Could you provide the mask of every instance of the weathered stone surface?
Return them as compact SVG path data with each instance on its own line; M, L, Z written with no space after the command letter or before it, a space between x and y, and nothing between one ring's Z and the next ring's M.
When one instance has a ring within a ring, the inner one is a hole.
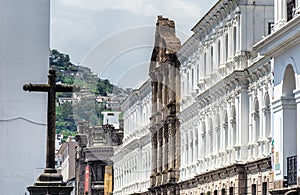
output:
M181 46L180 40L176 37L175 30L175 25L174 21L158 16L156 26L155 43L151 58L149 73L152 85L152 107L151 126L150 128L152 136L152 169L150 191L154 193L173 194L177 194L176 186L179 179L180 156L179 125L176 115L179 111L179 106L176 101L180 96L180 82L176 82L180 79L179 71L180 63L177 58L177 52Z

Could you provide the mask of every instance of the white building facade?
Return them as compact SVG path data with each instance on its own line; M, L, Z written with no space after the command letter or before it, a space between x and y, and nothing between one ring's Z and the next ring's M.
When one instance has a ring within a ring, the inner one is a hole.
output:
M45 167L46 151L46 143L47 93L31 93L23 91L22 86L27 83L47 83L47 77L49 64L50 0L41 1L37 0L20 1L14 0L0 0L0 11L1 15L0 26L1 29L0 38L0 122L1 135L0 136L0 153L1 159L5 159L0 162L0 170L1 174L0 183L0 190L1 194L28 194L26 187L33 184Z
M268 59L264 58L257 60L253 52L253 46L270 33L274 21L273 0L246 1L242 0L220 0L213 7L196 25L192 30L194 34L188 39L179 52L181 64L181 84L182 98L180 106L181 157L180 182L180 194L201 193L228 194L244 194L255 193L266 194L268 190L272 186L270 152L271 154L271 102L272 88L271 65Z
M300 162L299 158L300 152L300 133L298 133L300 129L300 118L299 89L300 59L299 55L300 49L300 1L296 0L287 0L281 1L275 0L275 18L274 29L271 35L256 44L254 48L258 55L258 60L268 59L271 65L273 85L272 90L271 108L272 122L271 124L274 143L273 163L274 179L274 188L271 194L282 194L292 192L299 195L300 177Z
M151 85L149 79L138 89L133 91L124 101L121 106L121 108L124 113L123 117L124 121L124 133L123 144L115 149L113 158L114 164L114 194L118 195L140 193L138 194L146 193L150 185L151 161L151 152L150 133L149 129L150 125L151 107Z

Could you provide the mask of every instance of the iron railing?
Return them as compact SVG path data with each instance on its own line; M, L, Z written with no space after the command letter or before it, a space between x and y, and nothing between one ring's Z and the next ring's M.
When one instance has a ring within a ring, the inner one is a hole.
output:
M296 185L297 183L297 156L290 156L292 157L287 157L287 182L288 186L291 185Z

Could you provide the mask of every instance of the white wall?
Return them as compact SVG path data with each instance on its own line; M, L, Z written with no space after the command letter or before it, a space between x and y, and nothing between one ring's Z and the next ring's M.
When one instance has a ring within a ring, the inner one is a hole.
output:
M0 194L23 194L27 191L26 187L33 184L45 165L46 108L47 98L46 94L24 92L22 88L23 84L30 82L35 83L43 83L47 82L49 46L50 0L0 0L0 101L0 154L1 158L0 165Z

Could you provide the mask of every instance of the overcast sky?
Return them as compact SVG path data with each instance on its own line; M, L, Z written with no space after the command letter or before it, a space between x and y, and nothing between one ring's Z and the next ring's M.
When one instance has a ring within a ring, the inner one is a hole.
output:
M162 15L175 21L177 35L183 43L192 34L190 30L201 18L218 0L52 0L51 27L51 49L57 49L62 52L69 54L73 63L90 67L95 74L97 74L102 78L107 78L113 83L125 88L129 87L138 88L148 77L148 69L153 45L155 26L157 15Z

